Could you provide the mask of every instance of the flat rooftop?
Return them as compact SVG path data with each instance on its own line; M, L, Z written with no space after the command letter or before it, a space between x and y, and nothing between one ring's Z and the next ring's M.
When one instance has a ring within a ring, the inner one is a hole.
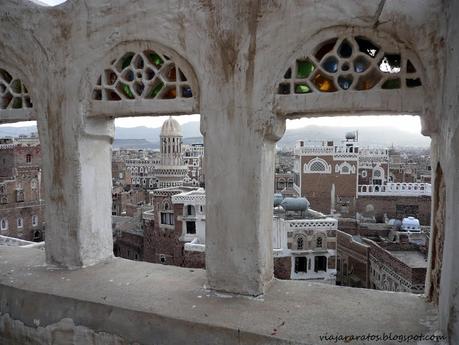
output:
M407 265L412 268L427 268L427 259L425 255L418 251L390 251L391 254Z

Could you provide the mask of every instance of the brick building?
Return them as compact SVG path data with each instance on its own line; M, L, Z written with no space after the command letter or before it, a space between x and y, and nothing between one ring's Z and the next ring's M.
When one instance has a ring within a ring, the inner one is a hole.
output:
M44 221L43 212L44 204L41 197L42 193L41 176L41 162L40 145L37 136L27 137L22 137L15 139L1 139L0 144L0 234L32 241L42 241L44 238Z
M201 268L205 266L203 251L195 250L188 252L185 250L185 246L190 243L196 249L200 237L203 244L202 238L204 229L205 213L204 208L205 202L204 191L196 188L183 186L181 187L171 187L158 189L151 192L151 205L153 206L152 219L145 222L144 235L144 261L181 266ZM173 198L176 196L180 199Z
M397 232L397 241L389 240L393 231L380 224L366 224L357 228L352 234L339 230L337 234L337 244L338 260L336 281L338 285L378 289L378 290L399 291L422 293L424 289L427 263L427 254L425 244L425 234L411 234L407 232ZM424 241L420 245L418 239L424 235Z
M335 214L341 217L355 217L371 208L374 212L375 221L384 221L385 217L401 218L408 216L414 216L420 219L423 224L430 224L431 185L427 183L407 182L407 174L397 175L396 171L406 169L406 165L402 166L397 155L393 158L394 170L390 168L390 154L393 150L382 148L360 148L356 133L348 133L343 141L326 140L322 141L299 141L294 150L295 159L294 164L294 182L293 187L298 195L307 197L318 210L327 214Z

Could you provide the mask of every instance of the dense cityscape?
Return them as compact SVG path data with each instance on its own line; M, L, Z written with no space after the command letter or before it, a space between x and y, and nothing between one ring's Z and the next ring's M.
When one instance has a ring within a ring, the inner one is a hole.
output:
M314 281L347 286L418 293L423 292L427 263L427 245L430 232L431 180L429 149L365 147L360 145L357 131L344 133L342 140L299 140L293 148L285 147L277 151L275 167L272 234L275 278ZM114 254L122 258L193 268L205 268L205 221L206 217L205 170L205 148L203 143L184 144L180 123L170 117L161 127L159 149L115 148L112 153L112 214ZM43 217L44 202L41 196L40 159L40 144L36 135L1 139L0 158L2 163L0 190L1 204L0 211L1 233L5 242L7 237L28 241L40 242L44 239L46 226Z

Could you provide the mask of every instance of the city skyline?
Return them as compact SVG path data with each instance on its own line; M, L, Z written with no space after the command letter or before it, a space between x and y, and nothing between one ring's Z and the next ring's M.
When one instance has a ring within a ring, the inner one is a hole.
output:
M330 117L304 118L292 120L287 120L286 127L290 129L300 128L313 125L331 127L353 127L358 128L375 126L390 127L412 133L417 133L421 136L421 122L419 116L406 115L400 116L373 115L371 116ZM130 128L143 126L150 128L160 128L162 124L169 116L158 116L156 117L141 117L119 118L115 119L115 123L116 127ZM188 122L200 121L200 114L191 115L173 116L181 125ZM20 122L0 125L0 127L18 127L29 126L35 123L35 121L30 121L26 122Z

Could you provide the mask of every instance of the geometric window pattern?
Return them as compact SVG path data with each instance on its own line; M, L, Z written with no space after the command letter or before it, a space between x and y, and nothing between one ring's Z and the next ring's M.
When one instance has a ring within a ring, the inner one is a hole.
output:
M317 172L324 172L326 169L325 165L321 162L317 161L310 165L310 171Z
M379 169L375 169L373 172L373 178L380 178L382 177L382 173L381 169L377 168Z
M356 169L354 165L352 165L347 162L343 162L343 163L335 165L335 172L338 173L338 172L341 174L354 174Z
M304 173L318 173L327 174L331 173L331 165L330 165L324 160L320 158L316 157L308 162L308 163L304 165Z
M146 99L165 99L188 98L192 98L192 91L187 78L180 68L166 55L157 52L152 50L146 50L138 53L130 52L125 53L121 58L112 61L111 66L104 71L98 79L92 95L92 100L118 101L123 100Z
M278 94L306 94L314 92L334 92L350 90L366 91L373 88L386 89L414 88L422 85L418 70L410 60L398 53L386 53L377 45L363 36L354 36L356 37L335 38L325 41L316 48L311 56L297 59L293 65L288 69L278 87Z
M0 68L0 109L11 109L32 108L32 103L27 89L20 79L15 79L5 70Z

